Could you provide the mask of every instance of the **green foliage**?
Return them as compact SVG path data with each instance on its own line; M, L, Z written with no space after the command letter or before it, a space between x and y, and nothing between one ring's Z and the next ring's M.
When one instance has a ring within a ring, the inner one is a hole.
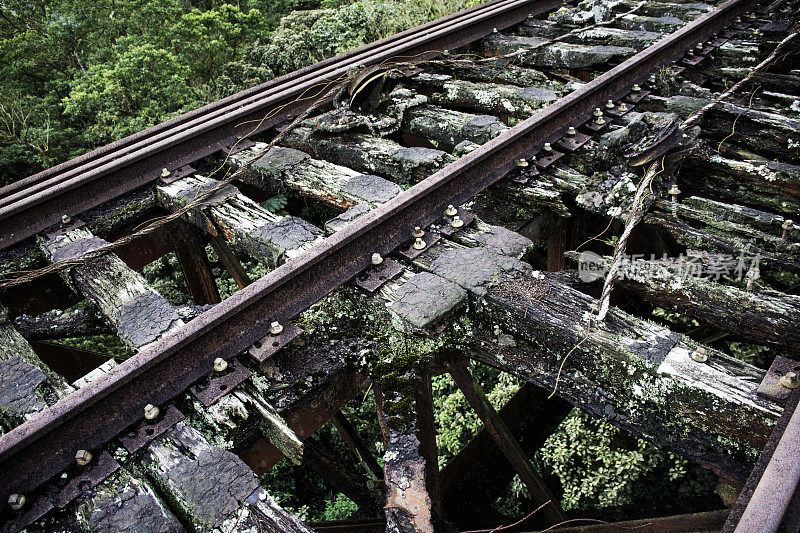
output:
M343 494L340 493L335 495L334 499L326 502L326 506L323 515L323 520L333 521L334 520L343 520L348 519L358 510L358 506Z
M566 509L583 509L602 506L613 506L644 501L661 500L666 494L684 497L707 493L713 490L716 479L712 472L670 453L661 451L642 440L636 439L613 427L610 423L594 418L576 409L564 421L557 432L546 441L540 452L540 457L544 464L560 478L564 492L562 506Z

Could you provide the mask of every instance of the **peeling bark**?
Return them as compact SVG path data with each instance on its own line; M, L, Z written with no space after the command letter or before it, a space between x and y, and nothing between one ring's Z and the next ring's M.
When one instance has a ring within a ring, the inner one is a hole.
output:
M93 306L85 306L66 311L54 310L36 316L22 315L14 319L14 325L19 333L28 340L36 340L75 337L108 333L112 331L109 325Z

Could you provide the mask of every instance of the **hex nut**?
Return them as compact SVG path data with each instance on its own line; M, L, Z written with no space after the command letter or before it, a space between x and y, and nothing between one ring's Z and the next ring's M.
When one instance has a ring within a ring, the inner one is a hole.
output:
M691 353L691 357L695 362L704 363L708 361L708 357L706 348L699 347Z
M25 506L27 500L25 496L21 494L14 493L10 495L8 499L8 503L12 510L17 511L21 509Z
M65 214L63 214L61 218L62 223L65 224L65 225L70 223L71 222L71 218L69 215Z
M420 238L424 236L426 232L419 227L415 227L413 233L412 231L412 236L415 238Z
M278 321L273 321L270 326L270 334L274 336L278 335L282 333L284 328L283 327Z
M426 243L424 242L422 238L416 238L416 239L413 245L413 248L417 250L421 250L425 248L426 247Z
M458 212L456 208L452 205L449 205L445 211L445 215L450 217L455 216Z
M464 221L459 218L461 217L458 216L454 216L452 221L450 223L451 227L455 228L459 228L463 226L464 225Z
M215 372L224 372L229 367L228 362L224 359L219 357L214 360L213 364L213 368Z
M152 404L147 404L144 409L144 415L146 420L150 421L155 420L159 416L160 412L159 407Z
M80 466L85 466L92 461L92 453L86 450L81 449L77 451L75 457L76 463Z
M375 266L382 264L384 260L380 253L373 253L371 257L371 261L372 265L377 265Z
M794 389L800 387L800 377L795 371L790 371L780 378L780 383L784 388Z

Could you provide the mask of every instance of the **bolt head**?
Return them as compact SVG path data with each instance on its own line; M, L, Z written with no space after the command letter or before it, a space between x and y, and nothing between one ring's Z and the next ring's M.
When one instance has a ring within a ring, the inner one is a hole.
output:
M552 143L547 142L545 144L544 142L543 150L547 152L549 152L553 150L551 144Z
M600 125L604 125L606 124L606 120L601 116L597 116L595 120L595 124Z
M412 235L414 238L420 238L424 236L425 235L425 231L418 227L419 226L415 227L413 232Z
M371 261L372 265L377 265L375 266L382 264L384 260L380 253L373 253L371 257Z
M608 109L613 109L615 106L613 100L608 100L605 106Z
M277 321L273 321L270 326L270 334L274 336L280 334L283 330L283 326Z
M424 242L422 238L416 238L416 239L413 245L413 248L417 250L421 250L425 248L426 247L426 243Z
M11 508L15 511L17 511L24 507L26 503L26 498L24 495L15 493L10 495L8 499L8 503Z
M680 194L681 192L677 185L678 184L673 184L670 188L668 192L669 195L676 196Z
M707 349L700 347L692 352L691 357L695 362L703 363L708 360Z
M794 227L793 220L789 219L788 219L783 222L782 227L785 230L789 230L793 228Z
M171 174L171 173L167 168L163 168L160 177L162 178L166 178L170 176Z
M159 407L152 404L147 404L144 409L144 415L146 420L150 421L155 420L159 416L160 412Z
M463 220L461 220L456 214L450 224L450 225L455 228L459 228L463 226L464 224Z
M80 466L84 466L90 463L92 459L92 453L86 450L77 450L75 457L76 463Z
M492 33L498 33L498 28L494 27L492 31L494 32Z
M795 371L790 371L780 378L780 383L784 388L794 389L800 387L800 377Z
M216 358L213 363L213 368L215 372L224 372L229 367L228 363L225 359L221 358Z
M63 214L61 218L62 223L65 224L65 225L70 223L71 222L71 218L69 215L65 214Z
M593 113L593 116L598 117L602 117L603 115L603 114L602 110L598 107L597 109L596 107Z
M625 103L621 103L618 107L618 111L622 113L626 113L628 110L628 108L626 104Z
M445 213L446 216L452 217L456 215L458 211L457 210L453 205L449 205L446 210Z
M641 86L637 84L634 84L632 87L632 92L641 92Z
M518 159L516 163L517 167L524 168L528 167L529 165L528 161L525 159Z
M575 127L570 126L567 131L567 135L570 136L576 136L577 132L575 128Z

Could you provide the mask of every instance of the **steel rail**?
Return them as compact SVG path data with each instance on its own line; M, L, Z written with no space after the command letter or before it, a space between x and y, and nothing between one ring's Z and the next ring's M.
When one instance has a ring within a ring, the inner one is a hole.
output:
M592 110L608 100L623 96L631 85L644 80L652 70L676 59L694 45L730 23L752 5L753 0L730 0L631 58L401 194L296 259L291 260L203 314L175 333L127 360L107 374L65 398L27 422L0 437L0 502L4 503L11 492L28 493L70 465L77 449L95 449L121 433L131 422L141 418L145 403L167 403L211 370L215 357L232 358L261 337L272 321L288 321L370 265L372 252L387 254L409 239L410 228L427 225L441 217L446 205L463 203L514 169L517 158L533 156L545 142L553 142L562 136L568 126L578 124L590 118Z
M762 533L793 532L800 531L800 465L797 460L800 447L800 391L795 390L785 405L784 410L730 513L728 519L722 529L722 533L747 533L755 531Z
M287 114L298 114L308 105L308 101L297 101L302 97L316 96L324 91L320 84L344 75L356 66L374 64L416 55L432 56L439 50L456 48L491 33L495 27L501 29L522 21L530 14L541 14L560 6L559 0L499 0L403 33L399 39L389 38L328 61L323 68L309 67L286 79L284 83L272 83L261 91L183 121L170 128L163 128L124 146L43 180L23 180L23 184L0 190L0 221L4 222L0 235L0 249L13 245L59 222L64 214L74 216L158 179L162 167L174 169L207 156L245 136L267 130L284 120ZM274 109L281 109L281 113L264 120Z
M168 133L175 134L188 122L197 123L194 119L208 120L269 96L291 84L295 84L306 80L310 76L317 79L329 73L331 69L348 63L344 63L355 56L381 52L383 47L414 37L422 37L433 28L453 23L462 18L482 16L487 9L501 8L515 0L495 0L386 38L290 73L250 89L245 90L129 136L118 141L11 184L0 189L0 207L10 204L17 197L12 193L40 190L34 186L45 182L52 185L73 176L78 172L86 172L101 164L127 154L131 150L142 146L138 141L143 139L148 142L160 139L159 135L169 128Z

